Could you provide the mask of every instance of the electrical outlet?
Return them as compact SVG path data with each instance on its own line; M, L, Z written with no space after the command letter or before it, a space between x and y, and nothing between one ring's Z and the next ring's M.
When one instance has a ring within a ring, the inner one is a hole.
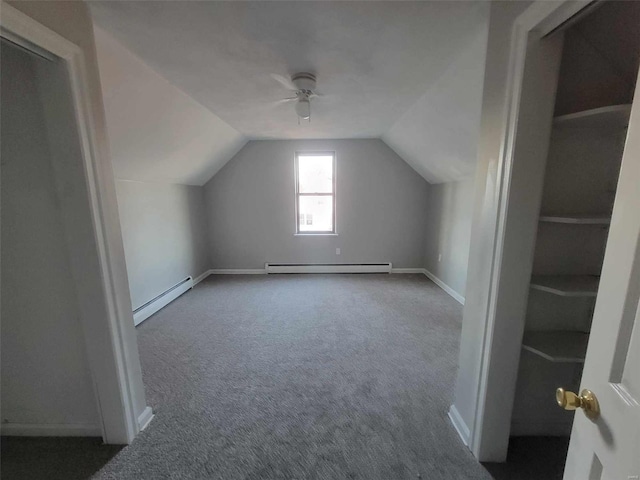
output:
M439 254L438 257L438 262L441 262L442 258L442 254Z
M341 254L341 250L340 248L336 248L336 255L340 255Z

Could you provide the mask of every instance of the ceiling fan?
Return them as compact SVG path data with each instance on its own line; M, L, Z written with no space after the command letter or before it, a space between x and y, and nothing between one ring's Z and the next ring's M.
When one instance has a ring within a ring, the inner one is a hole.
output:
M311 121L311 99L322 95L315 90L316 86L316 79L315 75L307 72L300 72L292 75L288 78L278 74L271 74L271 76L294 94L294 96L285 98L276 103L282 103L295 101L295 111L298 117L298 121L301 119Z

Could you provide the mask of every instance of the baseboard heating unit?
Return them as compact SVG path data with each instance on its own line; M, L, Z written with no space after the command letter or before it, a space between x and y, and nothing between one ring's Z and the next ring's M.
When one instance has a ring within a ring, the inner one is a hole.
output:
M313 273L391 273L392 267L392 263L374 263L352 264L279 264L265 263L265 270L267 274Z
M191 275L152 299L136 309L133 312L134 323L136 326L161 309L168 304L193 287L193 280Z

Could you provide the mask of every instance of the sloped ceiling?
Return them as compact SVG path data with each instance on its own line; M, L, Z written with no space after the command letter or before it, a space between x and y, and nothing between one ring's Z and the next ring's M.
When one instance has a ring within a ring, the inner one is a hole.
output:
M474 123L479 116L482 74L459 81L455 72L465 73L464 60L473 63L469 69L475 74L479 64L484 65L484 39L479 33L485 30L488 7L484 2L170 2L89 1L95 22L171 84L217 116L220 121L246 139L381 138L431 183L466 177L475 161ZM325 96L313 102L312 124L298 123L291 104L276 104L277 100L290 94L270 77L271 72L287 76L297 71L312 71L318 76L318 88ZM199 171L184 163L177 167L197 183L217 169ZM460 126L458 135L446 135L447 143L454 137L456 146L451 152L436 143L446 141L438 132L454 130ZM452 102L461 108L446 108L446 101ZM469 54L470 46L478 43L475 54ZM442 110L433 116L434 106ZM464 117L471 111L472 120ZM480 86L474 83L479 75Z
M402 158L430 183L440 183L459 180L469 177L475 172L476 159L480 120L487 35L488 30L486 25L476 30L476 36L463 50L435 82L429 88L389 130L382 135L382 139Z
M203 185L247 142L246 138L207 109L167 81L100 28L94 28L95 37L114 174L119 179L192 185Z

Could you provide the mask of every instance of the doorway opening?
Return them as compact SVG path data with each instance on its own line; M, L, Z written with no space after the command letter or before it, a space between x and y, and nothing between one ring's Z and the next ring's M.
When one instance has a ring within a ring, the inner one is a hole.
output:
M119 244L117 215L108 176L109 162L100 145L102 130L96 125L101 105L95 95L91 59L86 50L65 38L65 23L55 21L70 12L80 12L85 6L68 4L69 10L52 9L47 17L35 6L33 14L45 23L57 26L55 32L16 7L3 4L0 22L2 42L2 242L2 421L0 429L3 436L93 437L110 444L128 444L151 414L151 409L145 406L133 327L122 283L124 261Z
M7 477L20 478L26 466L47 476L64 457L65 447L76 445L99 453L86 456L75 465L78 476L90 476L117 452L118 448L97 448L102 442L101 416L84 342L71 257L72 250L59 197L60 166L55 164L55 150L73 135L59 135L52 145L52 120L66 126L64 109L57 108L55 99L70 106L68 92L53 79L65 79L59 60L40 56L3 38L0 45L2 68L2 175L1 180L2 224L2 293L2 442L3 472ZM68 143L65 152L73 155ZM41 438L51 434L56 438ZM86 438L58 438L81 436Z
M510 433L509 450L506 464L485 464L496 478L562 478L574 413L559 408L553 394L560 387L573 392L579 391L610 223L640 59L640 3L600 2L587 13L573 19L541 41L556 40L561 50L557 73L557 85L548 150L539 188L538 218L531 244L533 254L527 268L531 273L527 291L523 298L524 325L513 405L508 428Z

